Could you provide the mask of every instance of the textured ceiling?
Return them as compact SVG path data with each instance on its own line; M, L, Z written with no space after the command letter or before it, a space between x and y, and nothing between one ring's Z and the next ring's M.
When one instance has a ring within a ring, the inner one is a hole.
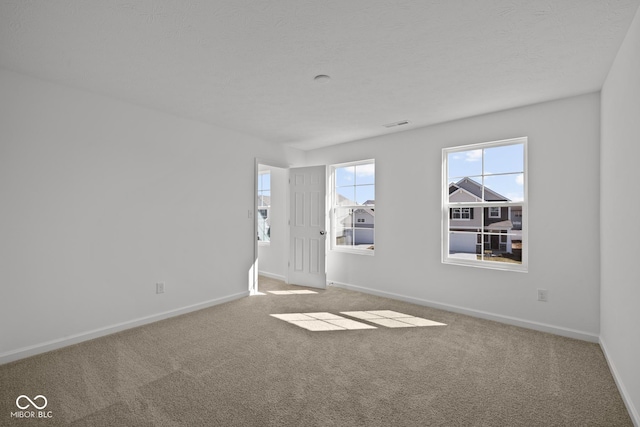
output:
M582 93L599 90L639 4L640 0L346 0L39 0L1 0L0 5L0 67L221 126L303 149L309 149ZM382 125L408 119L409 125L388 129ZM331 80L321 84L312 78L319 74L331 75Z

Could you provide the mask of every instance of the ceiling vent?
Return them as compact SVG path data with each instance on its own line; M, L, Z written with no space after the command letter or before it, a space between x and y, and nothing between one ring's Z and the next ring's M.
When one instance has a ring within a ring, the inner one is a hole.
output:
M405 120L402 121L385 124L384 127L389 128L405 125L409 124L409 121Z

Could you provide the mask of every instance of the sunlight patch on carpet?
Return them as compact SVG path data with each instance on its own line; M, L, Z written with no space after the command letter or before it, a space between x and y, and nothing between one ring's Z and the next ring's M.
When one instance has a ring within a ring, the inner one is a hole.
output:
M271 316L311 331L324 331L345 330L376 329L376 327L327 312L315 312L313 313L297 313L271 314Z
M308 290L282 290L278 291L266 291L268 292L275 295L290 295L309 294L315 294L319 293L314 291Z
M341 312L341 314L370 322L382 326L391 328L410 327L439 326L446 326L446 324L397 312L389 310L375 310L373 311L359 311Z

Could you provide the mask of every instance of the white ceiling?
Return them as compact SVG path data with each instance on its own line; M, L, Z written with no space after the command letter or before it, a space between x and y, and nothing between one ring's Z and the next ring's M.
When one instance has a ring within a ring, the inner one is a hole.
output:
M0 67L258 136L263 139L288 144L305 150L538 102L599 90L635 13L639 0L176 0L0 0ZM382 125L408 119L409 125L388 129ZM331 75L331 80L322 84L312 79L319 74Z

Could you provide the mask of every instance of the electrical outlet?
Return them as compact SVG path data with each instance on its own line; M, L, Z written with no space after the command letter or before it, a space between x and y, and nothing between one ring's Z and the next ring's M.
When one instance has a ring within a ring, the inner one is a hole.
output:
M156 293L159 294L164 293L165 291L165 283L163 282L160 282L156 283Z
M545 289L538 289L537 291L538 297L538 301L545 302L549 301L548 300L548 291Z

